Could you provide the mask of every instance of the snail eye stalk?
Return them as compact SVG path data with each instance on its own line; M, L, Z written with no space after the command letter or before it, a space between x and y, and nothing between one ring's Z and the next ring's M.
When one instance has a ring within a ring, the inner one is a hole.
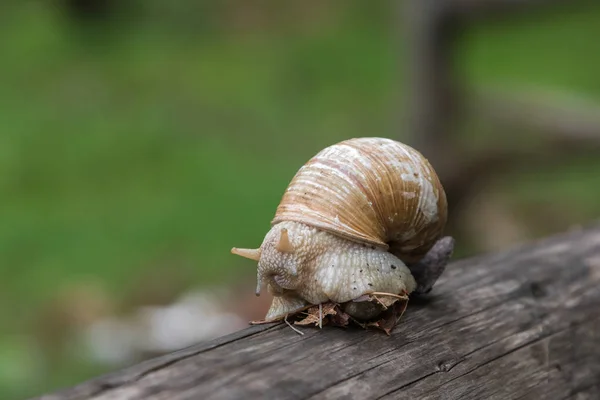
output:
M236 255L256 261L259 261L261 252L260 249L251 249L235 248L235 247L231 249L231 253Z

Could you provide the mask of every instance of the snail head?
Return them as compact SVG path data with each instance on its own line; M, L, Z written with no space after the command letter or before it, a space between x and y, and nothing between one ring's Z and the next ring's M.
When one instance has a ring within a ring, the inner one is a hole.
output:
M258 262L257 281L256 295L259 296L262 285L266 284L273 295L278 296L283 295L287 292L295 290L298 286L300 282L299 273L299 267L302 263L302 251L298 251L302 245L300 240L295 235L294 223L282 223L276 225L267 233L261 246L257 249L232 248L232 253Z

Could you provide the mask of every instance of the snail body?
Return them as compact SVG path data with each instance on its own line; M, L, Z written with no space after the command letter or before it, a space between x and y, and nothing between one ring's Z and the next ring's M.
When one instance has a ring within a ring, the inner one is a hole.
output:
M401 293L409 294L415 290L417 283L409 267L418 263L442 236L447 217L447 205L445 192L434 170L426 158L410 146L386 138L356 138L343 141L323 149L300 168L288 186L277 209L269 231L258 249L232 249L232 253L258 261L257 280L257 295L264 284L275 297L265 319L276 320L307 306L328 302L345 303L372 292Z

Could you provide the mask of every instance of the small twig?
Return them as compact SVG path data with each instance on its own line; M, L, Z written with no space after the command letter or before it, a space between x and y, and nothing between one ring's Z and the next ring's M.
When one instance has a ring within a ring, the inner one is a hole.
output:
M351 316L349 316L349 319L353 321L355 323L360 326L364 329L366 329L366 323L360 321Z
M405 295L401 295L389 293L381 292L370 292L371 295L378 296L376 295L382 296L386 296L395 297L399 299L406 300L407 298L407 296Z
M370 301L370 298L368 294L364 294L364 295L358 297L352 300L352 302L361 302Z
M322 329L322 322L323 318L322 311L322 303L319 303L319 328Z
M250 321L249 323L252 325L258 325L271 323L275 323L278 321L262 320L258 320L256 321Z
M285 317L284 316L284 321L290 328L296 332L301 335L304 335L304 333L300 331L300 330L296 328L288 322L287 317L287 313Z
M373 299L377 301L384 309L385 310L389 309L388 308L376 295L373 295Z
M401 319L407 308L408 302L408 297L403 303L403 307L401 312L396 321L396 324L398 324Z

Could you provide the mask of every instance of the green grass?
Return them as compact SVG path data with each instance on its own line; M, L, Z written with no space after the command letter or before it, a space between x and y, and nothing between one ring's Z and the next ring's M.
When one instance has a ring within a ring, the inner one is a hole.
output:
M2 59L0 72L4 78L0 98L0 277L0 397L22 397L74 383L102 370L70 352L49 369L35 361L30 342L39 310L66 285L95 276L116 301L125 300L147 270L158 262L173 266L172 275L190 275L189 285L203 285L254 276L247 263L228 254L231 246L257 246L265 233L285 187L300 165L322 147L351 136L403 136L392 129L395 64L394 45L383 24L353 8L315 33L257 31L248 35L214 32L204 36L148 23L133 26L124 36L79 36L45 6L17 7L0 27ZM600 7L591 11L546 16L505 26L477 26L460 49L460 65L471 82L521 86L535 84L567 89L595 98L600 98L600 57L593 39L600 31ZM600 185L595 185L600 167L596 160L587 160L578 174L559 165L552 175L518 174L506 187L517 201L535 202L555 192L560 200L584 203L580 219L599 213L595 203Z
M600 100L600 80L597 76L600 54L597 50L597 44L594 39L600 32L598 6L572 8L569 12L545 12L534 16L530 14L502 22L476 24L471 35L467 36L459 51L459 64L470 81L477 84L491 84L518 88L522 86L529 87L547 87L558 90L575 93L579 96L588 97L596 100Z

